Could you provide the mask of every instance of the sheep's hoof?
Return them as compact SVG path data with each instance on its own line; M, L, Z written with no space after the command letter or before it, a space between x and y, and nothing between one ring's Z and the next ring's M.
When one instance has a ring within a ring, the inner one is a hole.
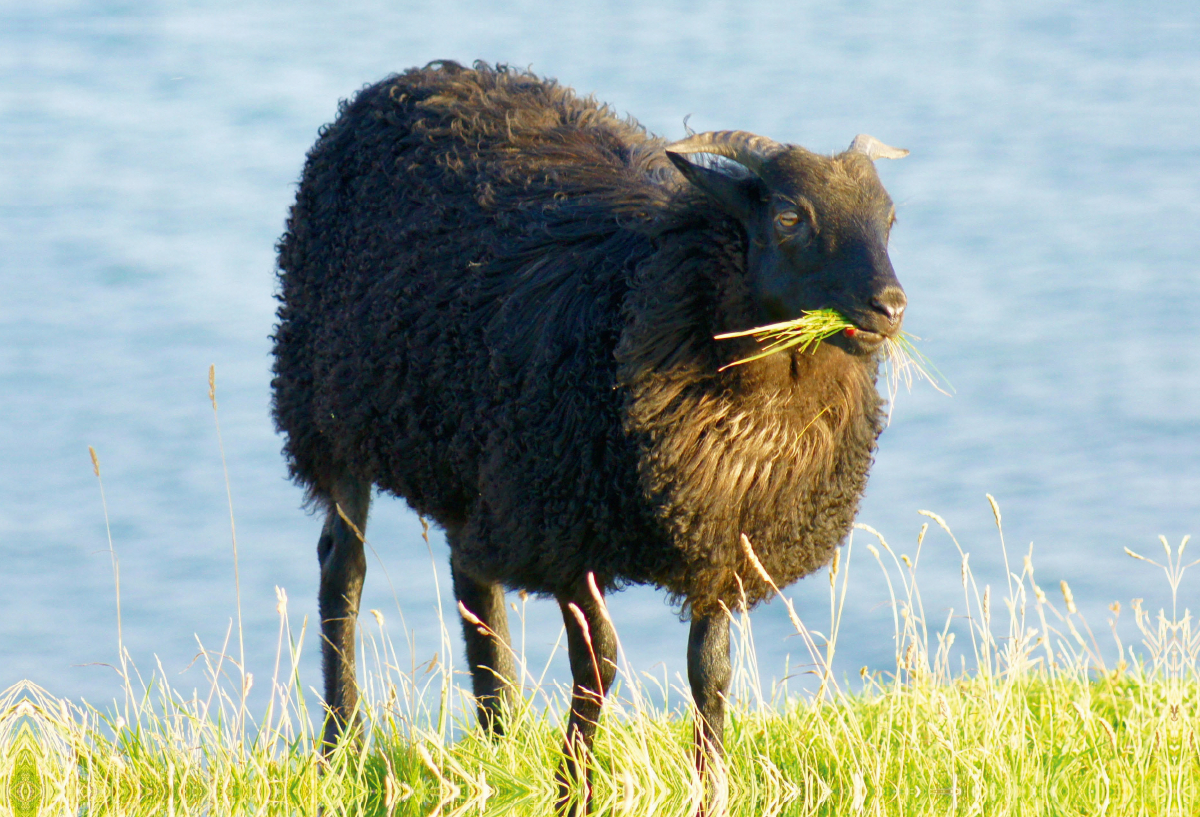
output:
M590 812L591 790L591 771L585 760L577 755L586 755L586 750L579 750L568 746L555 775L555 779L558 796L556 802L556 817L582 817Z

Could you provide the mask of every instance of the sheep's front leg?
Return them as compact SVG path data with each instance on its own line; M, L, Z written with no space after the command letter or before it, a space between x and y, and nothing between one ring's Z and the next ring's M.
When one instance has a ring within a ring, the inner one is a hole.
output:
M692 616L688 647L688 675L696 710L694 728L697 767L712 793L714 782L709 770L715 760L719 763L724 754L723 741L726 697L731 677L729 621L725 612L708 616Z
M585 796L582 805L585 809L590 791L587 772L580 774L585 770L606 692L615 677L617 650L616 634L602 609L603 599L594 595L586 581L580 581L571 593L558 595L568 638L568 650L573 679L571 711L567 726L563 761L556 776L559 790L559 813L572 808L570 793L574 783L583 779Z
M330 713L325 725L322 750L327 753L334 747L344 727L353 727L358 696L356 682L355 649L355 629L366 565L361 534L365 529L370 497L370 486L355 486L349 490L337 492L329 502L330 506L318 545L318 555L321 571L319 592L325 701ZM357 529L357 533L342 519L337 505Z
M505 734L505 719L513 712L517 698L516 674L509 634L503 589L498 584L478 581L468 574L452 556L451 565L454 591L457 601L483 625L475 623L463 616L463 629L467 658L477 705L477 716L481 727L499 735Z

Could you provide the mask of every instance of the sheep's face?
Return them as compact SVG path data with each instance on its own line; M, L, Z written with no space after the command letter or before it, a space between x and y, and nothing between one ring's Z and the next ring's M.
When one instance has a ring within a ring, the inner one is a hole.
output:
M794 146L776 146L775 150L741 174L695 164L674 153L669 155L685 176L744 224L748 239L747 274L758 308L760 325L798 318L802 312L825 308L835 309L857 326L857 331L829 340L850 352L866 354L900 331L906 300L888 257L887 244L896 211L880 181L870 156L853 149L829 158Z

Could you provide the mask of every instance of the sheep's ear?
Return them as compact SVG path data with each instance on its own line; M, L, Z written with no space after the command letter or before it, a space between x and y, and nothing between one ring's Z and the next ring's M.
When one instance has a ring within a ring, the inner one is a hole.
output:
M689 182L710 196L727 212L745 223L749 223L754 204L762 199L761 182L748 171L741 176L706 167L689 161L684 155L667 150L666 155Z

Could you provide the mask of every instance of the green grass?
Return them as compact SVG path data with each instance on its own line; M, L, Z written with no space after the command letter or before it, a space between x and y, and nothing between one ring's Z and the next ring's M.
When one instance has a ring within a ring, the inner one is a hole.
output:
M799 318L740 331L725 333L714 336L717 341L752 336L760 345L765 344L761 351L748 357L740 359L725 365L720 370L748 363L797 346L799 352L804 352L837 333L854 328L854 325L833 309L820 309L804 312Z
M855 329L855 325L834 309L819 309L801 313L799 318L744 330L716 335L713 339L722 340L751 337L762 346L758 352L720 367L719 371L746 364L795 347L801 353L815 348L823 341L841 332ZM887 366L889 405L894 404L901 382L910 390L914 380L925 380L937 390L946 393L939 381L946 382L926 355L918 350L914 341L921 339L902 331L894 337L884 339L883 356Z
M1134 603L1142 646L1120 645L1116 666L1106 665L1066 583L1053 595L1039 587L1028 555L994 586L979 587L965 553L937 514L927 515L912 556L897 553L875 531L861 525L829 574L828 639L791 613L799 636L812 652L817 691L801 694L760 684L748 617L734 612L736 677L727 736L728 764L717 791L732 815L959 814L1193 814L1200 811L1197 659L1200 635L1177 605L1185 547L1162 546L1171 604L1156 615ZM307 624L294 631L281 592L278 654L267 707L253 718L246 705L247 681L221 650L206 654L209 689L185 694L169 686L161 670L143 684L127 659L126 700L106 709L54 698L26 683L0 697L0 813L17 817L73 813L100 815L249 814L550 815L566 694L523 665L523 703L510 736L491 740L474 729L470 697L449 665L434 661L405 674L382 615L363 615L360 659L368 737L363 748L345 744L326 764L314 750L319 704L297 681ZM598 733L594 762L595 810L597 814L684 815L694 814L703 790L692 766L690 714L685 706L658 708L646 702L655 681L623 665ZM877 636L895 644L895 667L846 679L830 672L851 567L854 548L887 574L894 630ZM964 631L957 644L949 625L927 620L916 575L930 524L961 559ZM794 592L817 592L822 580L813 576ZM456 627L443 621L443 656Z

